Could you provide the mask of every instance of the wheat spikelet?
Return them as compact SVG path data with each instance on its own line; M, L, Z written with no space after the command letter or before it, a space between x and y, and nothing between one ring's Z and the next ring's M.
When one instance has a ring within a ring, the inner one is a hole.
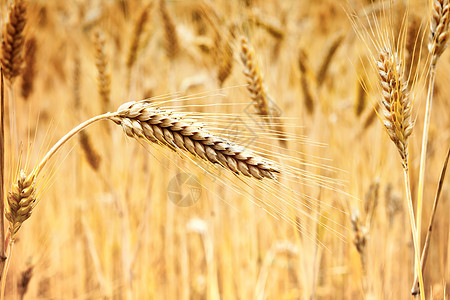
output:
M12 185L12 188L7 197L7 205L5 213L5 217L9 222L9 229L11 236L11 240L14 240L16 234L20 228L23 222L24 222L31 216L32 210L36 204L35 187L35 177L34 173L27 176L24 171L21 170L18 177L17 182Z
M168 12L166 5L165 0L160 0L159 3L160 12L164 27L165 41L164 48L165 46L166 53L169 59L174 59L177 55L179 51L179 44L175 25L171 17Z
M28 40L25 45L25 67L23 71L22 76L21 93L25 100L29 97L33 90L33 82L35 74L36 53L37 47L37 43L34 37Z
M152 6L152 4L151 3L146 6L143 9L140 15L135 24L132 41L130 45L130 48L128 53L127 64L128 69L131 69L135 63L137 58L137 54L139 47L142 34L147 23L148 22L150 10Z
M23 52L24 40L23 31L26 24L26 6L22 0L18 0L13 2L12 6L10 7L8 19L3 33L2 52L2 62L4 73L4 75L11 84L15 77L20 74L23 60Z
M436 65L437 60L444 51L447 45L448 36L450 5L450 0L433 0L432 2L430 26L431 30L430 32L428 48L432 57L431 58L431 62L432 66Z
M183 115L151 106L147 103L143 102L130 102L120 106L116 114L109 118L121 126L127 135L134 138L142 138L154 143L160 144L168 147L176 151L185 151L207 162L213 163L217 163L235 173L258 179L268 178L274 179L278 169L262 157L254 154L243 147L209 133L200 125L189 120L185 120Z
M381 102L383 123L391 139L395 144L401 156L404 167L407 168L407 153L408 140L413 128L413 122L411 116L412 105L407 90L407 80L404 79L403 68L400 58L396 54L389 50L380 51L377 63L378 70L382 91L383 100Z
M263 116L269 116L269 109L268 100L264 89L262 77L258 66L255 60L254 55L254 50L245 37L241 37L241 50L240 54L241 60L244 65L244 73L247 79L248 86L247 87L251 95L252 100L253 100L258 113Z
M98 73L98 87L99 93L103 103L103 107L104 111L108 111L110 104L110 92L111 78L110 73L108 69L108 59L105 52L105 41L103 35L99 32L95 32L95 38L94 42L95 46L95 61Z
M84 153L86 159L93 170L97 171L99 168L101 160L101 158L97 151L95 149L88 134L84 131L80 131L80 143Z

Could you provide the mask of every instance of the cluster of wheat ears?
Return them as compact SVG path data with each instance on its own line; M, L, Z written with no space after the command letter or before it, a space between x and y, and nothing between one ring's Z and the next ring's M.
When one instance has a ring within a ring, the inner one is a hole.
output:
M212 45L205 42L201 47L210 47L216 58L218 87L222 87L232 72L236 50L242 63L242 72L253 109L267 135L273 136L275 143L252 149L230 138L234 133L237 137L241 132L223 133L210 115L179 110L177 99L160 100L152 98L124 103L111 113L111 73L112 63L105 50L107 42L102 32L97 30L93 36L95 51L95 66L98 72L97 85L103 113L93 117L75 127L56 142L34 167L18 169L10 186L5 188L5 152L12 152L4 147L20 148L19 144L11 139L8 146L4 136L20 136L22 121L15 116L17 108L14 87L18 78L22 77L22 95L25 100L33 91L37 41L26 36L27 17L33 4L25 0L12 0L8 5L8 14L3 23L1 58L2 69L1 102L0 165L2 177L0 184L0 210L3 216L0 220L0 246L1 300L5 296L6 281L15 242L22 226L31 216L41 196L42 175L47 171L51 160L70 139L77 136L92 168L98 171L100 158L85 130L88 126L99 121L106 120L120 126L126 135L145 144L155 145L174 152L184 160L190 160L201 169L203 165L216 166L226 172L225 180L238 178L244 185L257 185L263 187L253 201L269 213L286 221L298 229L305 229L297 218L284 213L282 206L296 213L309 215L310 203L321 204L305 192L299 192L289 187L289 179L345 194L333 178L309 172L301 167L309 164L306 160L293 158L292 141L299 141L301 137L289 132L289 120L280 116L265 84L260 65L244 25L231 29L224 27L209 1L201 1L197 15L204 19L214 37ZM436 70L447 45L450 17L450 0L430 0L429 31L423 30L429 45L425 65L428 82L420 161L416 208L415 212L411 184L409 142L415 126L415 116L420 112L414 112L415 92L423 78L408 65L407 54L421 57L420 43L423 36L419 32L412 46L408 44L408 26L403 25L399 33L394 33L376 19L391 8L390 4L380 4L372 9L382 11L369 13L365 17L349 12L349 17L357 34L371 51L372 71L377 75L378 91L376 105L369 116L378 117L398 151L404 174L404 185L414 249L414 279L412 294L425 299L426 287L423 276L431 241L431 234L441 192L449 155L446 159L432 209L426 237L422 247L421 235L427 155ZM164 36L163 46L169 63L177 64L184 50L166 2L161 0L147 3L136 22L126 61L128 90L133 86L133 73L143 41L147 38L145 31L153 6L158 5ZM305 111L311 116L320 109L308 80L310 73L306 52L302 49L299 56L299 68ZM332 59L345 37L340 33L332 42L323 63L318 70L316 84L318 89L325 84L326 73ZM252 23L263 28L280 44L285 38L285 31L253 12L249 18ZM354 243L364 265L365 261L366 234L356 214L352 217ZM263 194L284 191L288 199L278 202ZM360 79L362 94L358 96L361 102L368 90L364 79ZM75 90L76 109L80 109L81 95ZM290 200L304 197L307 201L293 205ZM264 291L258 279L258 297L263 297ZM5 90L6 86L9 102L5 103ZM79 69L73 81L80 80ZM106 135L110 135L113 128L108 127ZM4 231L6 218L8 231ZM322 227L327 228L326 222L322 222ZM357 107L357 115L363 110ZM222 116L231 120L229 115Z

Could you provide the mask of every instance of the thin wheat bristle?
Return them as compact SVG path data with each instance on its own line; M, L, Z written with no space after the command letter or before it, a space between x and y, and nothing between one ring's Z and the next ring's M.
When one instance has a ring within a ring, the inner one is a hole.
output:
M146 6L143 9L140 15L135 24L135 25L133 33L133 37L128 54L127 63L128 70L129 69L131 69L134 65L136 61L137 57L137 53L140 45L141 39L141 37L144 31L144 29L148 21L152 5L151 3Z
M24 171L21 170L18 177L17 182L12 185L12 188L7 197L7 205L5 213L5 217L9 222L9 229L11 236L12 241L20 228L23 222L24 222L31 216L32 210L36 203L35 176L33 173L27 176Z
M100 32L96 32L94 41L95 45L95 61L98 73L98 89L100 96L102 100L103 107L103 111L108 111L110 104L110 94L111 78L110 73L108 67L108 58L105 51L105 40L103 36Z
M263 80L259 68L255 60L254 56L254 52L253 48L245 37L241 37L241 48L240 54L241 60L244 65L244 75L246 76L248 85L247 88L249 91L258 113L263 116L269 116L269 108L268 101L265 90L264 91Z
M449 24L450 2L449 0L433 0L432 3L430 27L431 28L428 47L431 55L431 64L436 65L437 60L445 50L447 45Z
M400 59L396 53L386 49L385 51L380 51L377 63L378 70L382 92L383 99L381 103L383 123L391 139L396 145L401 156L404 167L407 166L407 153L408 140L413 128L413 122L411 116L412 106L407 87L407 80L405 80L403 67Z
M174 59L179 52L179 43L175 25L167 9L165 0L159 0L159 6L164 28L164 33L165 41L164 46L166 54L169 59Z
M23 33L26 23L26 6L22 0L17 0L12 3L9 12L8 20L3 33L2 52L2 63L5 77L11 84L15 78L20 74L23 61L23 47L25 42Z
M121 125L127 135L134 138L142 138L154 143L168 147L175 151L185 151L207 162L220 164L223 167L230 170L235 173L258 179L268 178L274 179L279 170L264 158L253 153L243 147L223 138L214 135L208 132L199 124L194 123L190 120L185 120L183 114L175 113L171 111L153 107L145 102L131 102L125 104L120 107L115 115L111 118L116 124Z
M33 91L34 83L33 85L35 74L35 67L36 59L37 43L36 39L33 37L26 42L25 47L25 51L24 55L25 59L25 67L22 74L21 94L26 101Z
M85 131L81 131L83 132L80 132L80 143L84 153L87 161L92 168L93 170L98 171L101 162L101 158L99 154L95 149L89 136Z

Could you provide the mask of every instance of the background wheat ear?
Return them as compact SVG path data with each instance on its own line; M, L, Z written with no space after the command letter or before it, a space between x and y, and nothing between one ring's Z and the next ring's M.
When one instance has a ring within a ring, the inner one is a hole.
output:
M247 87L258 113L262 116L269 116L270 112L265 90L264 91L263 81L258 64L255 60L253 48L246 37L241 37L240 42L240 54L241 60L244 65L244 74L246 77L248 85Z
M108 59L105 48L105 40L103 35L101 32L97 31L94 36L95 56L95 63L97 68L98 76L98 89L102 102L103 111L107 111L109 109L111 100L110 98L111 80L111 76L108 65Z
M167 57L172 60L179 54L180 48L175 24L173 20L168 11L166 4L166 0L159 0L159 6L161 17L163 22L165 42L164 45Z
M23 48L25 40L23 33L26 23L26 7L24 1L20 0L15 0L10 8L6 25L3 33L2 50L2 59L1 59L4 71L4 76L11 84L20 73L22 68L23 58Z
M24 54L25 66L22 74L21 93L22 96L26 101L32 93L34 88L34 84L36 68L36 62L37 42L36 38L32 37L25 42L25 50Z

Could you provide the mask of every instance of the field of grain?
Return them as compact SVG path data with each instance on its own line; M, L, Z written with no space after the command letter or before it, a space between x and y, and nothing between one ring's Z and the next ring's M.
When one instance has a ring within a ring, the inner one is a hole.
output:
M450 101L446 94L450 77L450 51L446 51L450 6L449 0L282 0L3 0L2 7L2 40L1 59L4 79L0 160L4 222L0 227L0 261L3 299L421 299L448 299L450 292L450 180L444 175L450 142ZM414 284L415 296L410 295L417 273L423 274L423 284ZM414 263L424 250L427 264ZM70 139L59 140L71 131Z

